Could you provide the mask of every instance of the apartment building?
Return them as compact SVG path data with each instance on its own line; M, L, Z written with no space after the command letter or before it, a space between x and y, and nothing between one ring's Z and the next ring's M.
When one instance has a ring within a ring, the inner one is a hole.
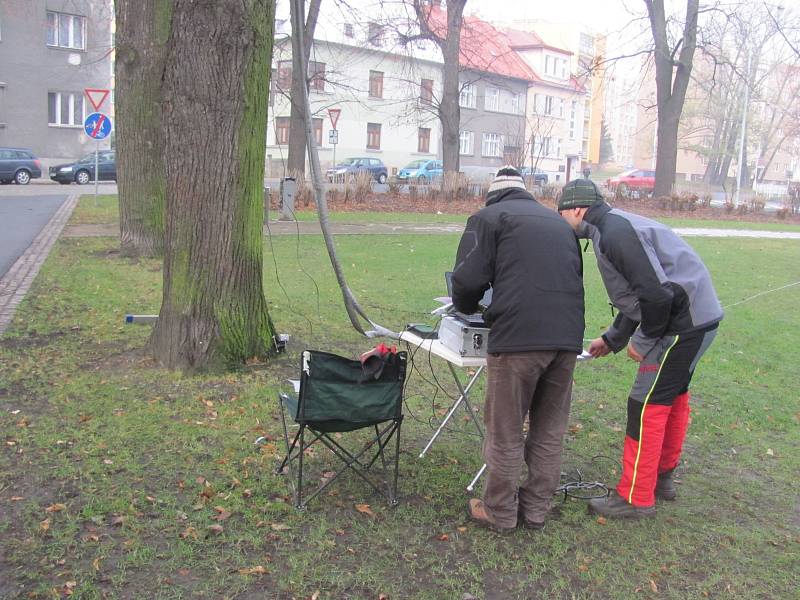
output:
M113 67L111 25L113 18L112 0L3 0L0 4L0 146L28 147L42 159L45 167L51 163L75 158L95 148L95 144L83 133L83 120L92 110L83 90L87 88L110 88ZM101 142L101 148L109 148L109 141ZM110 111L110 99L103 108Z

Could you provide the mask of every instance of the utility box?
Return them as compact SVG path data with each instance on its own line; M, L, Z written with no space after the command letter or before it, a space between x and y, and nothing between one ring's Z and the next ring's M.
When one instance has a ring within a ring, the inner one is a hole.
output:
M294 211L295 202L295 197L297 190L297 184L295 178L291 177L286 177L281 180L280 189L280 199L281 215L279 220L284 221L296 221Z

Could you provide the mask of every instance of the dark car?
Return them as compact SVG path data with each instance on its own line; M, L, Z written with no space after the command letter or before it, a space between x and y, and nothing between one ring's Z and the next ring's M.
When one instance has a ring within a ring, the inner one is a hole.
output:
M524 167L520 169L520 173L527 183L533 182L533 184L539 186L548 184L549 179L547 174L538 169L532 169L529 167Z
M20 185L26 185L34 178L40 178L42 174L41 169L41 163L30 150L22 148L8 148L4 147L0 149L0 183L7 183L13 181Z
M94 181L95 153L93 152L72 163L63 164L50 167L49 172L50 179L62 184L69 184L73 182L82 185ZM115 150L106 150L98 152L98 161L99 181L116 181L116 175Z
M329 182L343 182L355 177L358 173L369 172L376 181L382 184L386 182L388 177L388 170L380 159L369 157L354 157L346 159L327 171L327 177Z

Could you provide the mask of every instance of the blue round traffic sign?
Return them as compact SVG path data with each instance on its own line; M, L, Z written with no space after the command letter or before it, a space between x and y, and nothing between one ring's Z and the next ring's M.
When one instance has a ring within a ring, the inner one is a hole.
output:
M112 123L110 117L104 113L95 112L87 116L84 122L84 131L91 139L102 140L109 136L112 129Z

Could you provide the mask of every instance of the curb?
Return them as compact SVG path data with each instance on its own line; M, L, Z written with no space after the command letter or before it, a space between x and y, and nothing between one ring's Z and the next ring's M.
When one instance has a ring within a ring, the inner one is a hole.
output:
M69 196L25 251L17 260L0 280L0 336L4 333L12 321L17 307L28 291L53 245L58 238L78 202L80 195L76 193Z

